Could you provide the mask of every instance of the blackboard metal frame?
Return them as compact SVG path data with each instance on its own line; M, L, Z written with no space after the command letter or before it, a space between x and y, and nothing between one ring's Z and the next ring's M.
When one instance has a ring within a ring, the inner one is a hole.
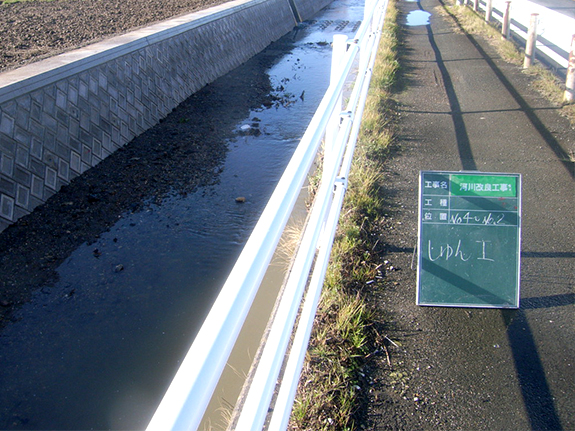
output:
M419 178L418 252L416 304L423 306L490 308L519 308L520 298L521 210L521 175L512 173L497 173L473 171L421 171Z

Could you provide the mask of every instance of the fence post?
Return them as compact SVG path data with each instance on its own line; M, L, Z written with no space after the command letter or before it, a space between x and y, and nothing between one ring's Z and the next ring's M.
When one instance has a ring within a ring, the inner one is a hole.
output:
M525 55L523 67L525 69L530 67L533 63L535 55L536 50L537 28L538 13L533 13L531 15L525 51Z
M490 22L492 17L493 1L491 0L487 0L486 6L485 17L485 21L489 23Z
M473 10L476 12L478 12L479 8L479 0L473 0Z
M510 35L510 22L511 18L510 15L510 11L511 1L506 1L506 6L503 19L502 30L502 37L505 39L509 39Z
M572 36L571 47L569 57L569 62L568 66L566 84L566 88L563 101L569 104L573 103L575 96L575 35Z

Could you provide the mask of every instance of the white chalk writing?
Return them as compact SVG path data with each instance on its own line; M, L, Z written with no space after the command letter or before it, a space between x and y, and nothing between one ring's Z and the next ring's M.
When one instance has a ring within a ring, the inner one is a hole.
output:
M474 241L480 246L476 247L468 246L467 250L465 250L461 240L458 240L456 245L448 243L433 244L431 240L428 240L427 254L430 261L434 262L441 259L447 261L451 259L458 259L464 262L470 261L470 259L493 262L495 261L489 254L489 245L492 241L482 240ZM475 250L475 248L479 248L479 250Z
M450 215L449 223L454 224L471 224L494 225L498 225L504 221L505 215L501 213L497 214L489 213L476 213L472 214L471 212L461 213L457 212Z
M460 239L455 248L450 244L440 245L438 249L434 248L432 245L431 239L428 242L428 256L431 261L436 261L442 258L448 260L453 257L458 258L465 262L471 258L471 255L467 255L463 252L462 247L462 243Z
M482 255L477 259L479 260L494 261L494 259L488 258L487 255L487 244L492 242L490 241L481 240L475 242L478 243L482 244Z

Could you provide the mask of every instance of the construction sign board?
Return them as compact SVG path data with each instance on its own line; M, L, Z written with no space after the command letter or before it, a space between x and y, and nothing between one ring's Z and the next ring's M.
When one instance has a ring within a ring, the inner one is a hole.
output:
M468 172L422 171L420 175L417 295L417 304L428 306L519 308L520 260L521 204L521 176L517 174Z

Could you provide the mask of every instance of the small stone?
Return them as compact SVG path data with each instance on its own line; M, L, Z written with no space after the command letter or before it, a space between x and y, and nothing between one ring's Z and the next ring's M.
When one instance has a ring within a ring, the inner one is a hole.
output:
M246 198L242 196L238 197L236 197L235 201L239 203L244 203L246 200Z
M250 125L251 124L246 124L241 126L239 131L240 135L246 136L250 135L254 136L258 136L262 133L261 132L259 128L259 123L255 122Z
M124 270L124 266L121 264L119 264L115 266L114 271L115 272L117 273L122 271Z

